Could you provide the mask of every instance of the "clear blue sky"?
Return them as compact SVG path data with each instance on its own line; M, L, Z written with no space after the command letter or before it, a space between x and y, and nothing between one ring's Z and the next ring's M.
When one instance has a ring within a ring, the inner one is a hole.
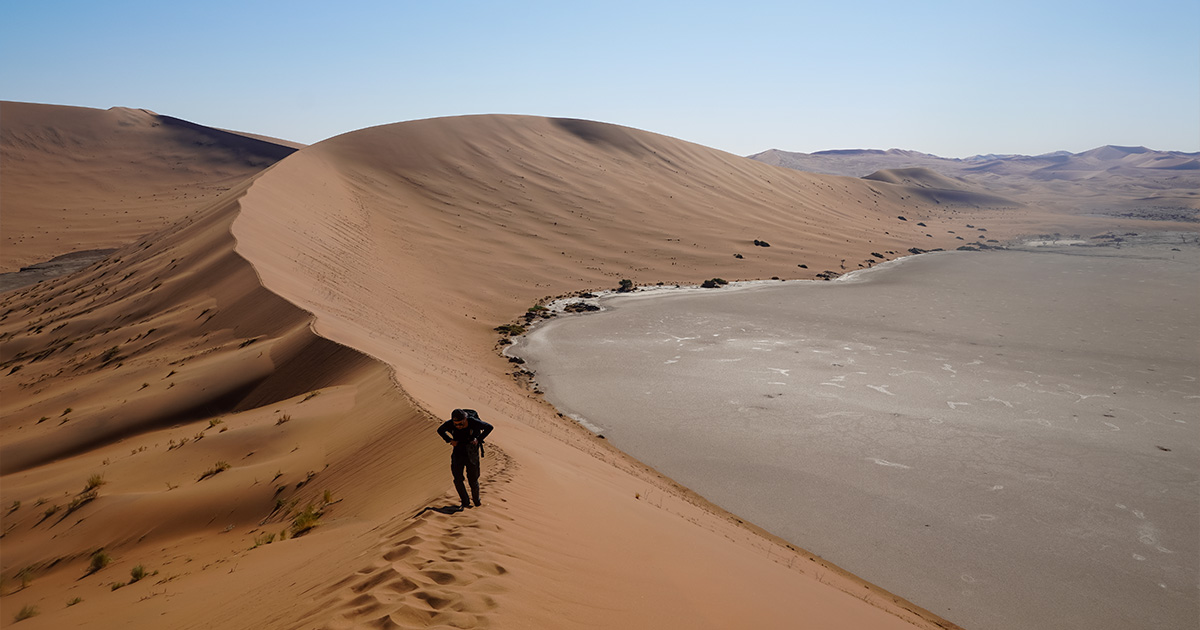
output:
M0 0L0 99L97 107L139 107L205 124L311 143L354 129L404 120L475 113L515 113L595 119L649 130L744 155L771 148L805 152L838 148L906 148L955 158L982 153L1078 152L1106 144L1143 145L1158 149L1200 151L1200 0L825 1L609 2L210 1L194 2Z

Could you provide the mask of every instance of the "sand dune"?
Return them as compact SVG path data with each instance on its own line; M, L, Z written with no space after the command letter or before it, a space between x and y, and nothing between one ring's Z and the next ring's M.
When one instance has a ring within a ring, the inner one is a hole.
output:
M18 190L5 199L5 239L14 239L14 259L45 256L126 240L120 251L84 271L0 295L0 453L5 621L26 605L40 611L20 627L615 627L948 627L952 625L724 513L556 414L498 352L497 325L514 321L544 298L578 290L615 287L619 280L697 283L707 278L810 278L820 271L858 268L920 248L957 246L971 229L973 240L1095 223L1019 209L952 209L913 197L910 186L786 170L652 133L584 121L511 116L484 116L418 121L362 130L301 149L262 171L269 158L231 153L234 139L186 126L180 133L216 138L212 153L180 160L215 177L166 203L130 200L131 191L169 190L186 180L158 158L97 172L129 151L116 141L98 144L93 158L76 165L49 139L65 137L53 108L5 104L4 138L5 179ZM484 507L451 514L446 446L433 434L436 419L461 406L474 407L498 427L485 461ZM73 207L92 200L111 217L128 207L167 226L151 235L89 216L78 229L54 230L60 250L25 235L44 208ZM158 140L163 117L112 109L75 119L80 136L129 121L166 154L178 149L178 138ZM86 571L97 549L111 556L111 565ZM155 574L120 588L139 564ZM8 128L16 122L49 131L23 136ZM319 525L302 533L305 507Z
M116 108L106 110L0 101L0 153L3 173L0 200L3 211L3 245L0 249L0 272L10 272L72 251L115 248L167 225L208 203L222 192L294 151L293 147L255 137L214 129L140 109Z
M1075 154L1063 151L1035 156L1011 155L984 155L961 159L950 159L917 152L898 150L843 150L818 152L810 154L771 150L750 156L758 161L809 172L863 176L879 171L918 168L928 169L944 177L965 181L992 194L1048 209L1060 214L1104 215L1113 217L1196 222L1200 205L1200 179L1193 171L1200 167L1197 153L1152 150L1144 147L1123 147L1110 145Z

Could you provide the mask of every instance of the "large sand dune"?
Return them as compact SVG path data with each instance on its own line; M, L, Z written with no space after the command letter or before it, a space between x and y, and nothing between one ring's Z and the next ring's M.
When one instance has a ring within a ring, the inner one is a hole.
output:
M923 201L898 184L786 170L651 133L585 121L507 116L427 120L366 129L303 148L265 169L272 159L190 154L181 164L192 176L144 162L83 176L116 156L175 150L155 131L96 140L93 159L77 165L43 143L127 117L142 125L146 115L133 110L85 111L77 119L54 108L5 104L4 138L5 179L20 192L4 198L5 256L27 261L124 241L125 247L83 271L0 295L0 469L2 476L4 623L28 605L40 612L20 627L734 627L874 628L951 625L726 514L564 419L523 384L497 350L497 325L513 321L543 298L577 290L615 287L619 280L696 283L707 278L812 277L821 270L854 269L919 248L947 247L1025 231L1100 227L1089 219L1036 215L1027 208L986 209ZM450 514L448 452L432 428L458 406L474 407L497 427L485 460L484 507ZM45 208L66 207L65 226L92 200L112 216L129 208L166 225L150 235L111 220L51 231L57 245L25 236ZM188 181L207 191L163 204L135 199ZM296 518L310 505L320 525L297 537ZM138 564L155 574L117 589ZM15 119L44 130L24 137L9 129ZM101 548L112 563L89 574L89 562ZM233 141L220 132L189 126L183 132Z

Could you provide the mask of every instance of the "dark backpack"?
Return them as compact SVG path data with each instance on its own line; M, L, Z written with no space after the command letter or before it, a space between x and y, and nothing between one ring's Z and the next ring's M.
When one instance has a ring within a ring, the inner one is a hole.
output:
M466 415L469 421L472 419L482 421L476 410L463 408L462 410ZM484 458L484 450L483 441L479 441L479 452L480 458Z

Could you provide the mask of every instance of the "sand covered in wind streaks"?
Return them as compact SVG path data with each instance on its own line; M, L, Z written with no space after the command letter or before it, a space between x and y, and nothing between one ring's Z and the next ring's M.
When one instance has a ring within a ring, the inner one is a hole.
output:
M197 206L172 206L183 219L83 271L0 296L0 451L5 621L26 605L40 611L20 627L515 627L934 627L946 623L741 522L566 421L511 376L492 327L512 321L541 298L573 290L614 287L619 279L694 283L706 278L810 277L821 269L858 268L905 251L959 243L947 230L964 216L917 204L892 184L791 172L651 133L595 123L526 117L486 116L411 122L363 130L307 147ZM448 453L431 429L455 406L473 406L498 427L485 461L484 507L461 514L426 509L449 505ZM963 212L994 235L1058 225L1059 219L1013 208ZM151 190L170 181L166 171L146 170L121 186ZM61 176L60 154L49 150L43 168L28 168L26 177ZM294 520L308 505L321 514L317 528L297 536ZM44 199L4 207L30 213L54 203L52 186ZM138 564L158 573L119 588ZM101 548L113 561L89 574L88 561ZM105 481L89 496L87 481L93 474ZM62 249L85 248L86 234Z

